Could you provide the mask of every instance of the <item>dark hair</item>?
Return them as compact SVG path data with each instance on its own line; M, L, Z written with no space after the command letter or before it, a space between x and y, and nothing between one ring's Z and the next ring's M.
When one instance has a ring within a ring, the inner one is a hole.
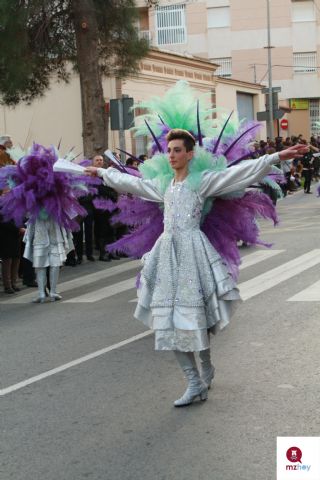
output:
M126 161L126 165L128 166L132 166L135 161L135 159L131 157L129 157Z
M194 148L196 142L194 137L186 130L180 129L171 129L166 136L167 143L168 143L173 140L183 140L183 142L187 152L192 151Z

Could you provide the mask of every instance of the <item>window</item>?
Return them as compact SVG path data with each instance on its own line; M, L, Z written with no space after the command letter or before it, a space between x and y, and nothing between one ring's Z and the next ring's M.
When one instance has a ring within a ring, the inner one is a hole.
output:
M316 20L314 4L313 1L309 0L301 0L297 1L292 1L292 18L293 22L299 22L314 21Z
M316 72L317 62L317 57L316 52L304 52L302 53L293 53L293 57L294 73L307 73Z
M147 154L148 150L148 137L139 135L140 136L135 137L136 152L136 156L143 155Z
M310 126L311 134L314 135L320 135L320 130L319 126L320 122L320 104L319 99L310 99L309 103L310 107Z
M254 120L254 96L251 94L249 94L241 92L237 92L237 105L238 115L240 120L245 119L248 121L253 120Z
M185 5L170 5L168 6L158 7L157 6L155 20L156 18L157 41L157 45L174 44L181 44L186 43L186 30L185 9Z
M224 7L220 7L208 8L207 11L207 18L208 28L216 28L229 27L230 25L230 7L226 6Z
M215 75L225 77L230 77L232 74L232 58L230 57L226 57L222 58L219 58L211 59L212 62L217 64L221 66L215 71Z

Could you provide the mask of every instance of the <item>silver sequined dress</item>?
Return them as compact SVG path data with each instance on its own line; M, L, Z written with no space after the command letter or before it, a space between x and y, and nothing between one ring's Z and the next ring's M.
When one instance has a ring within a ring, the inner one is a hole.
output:
M61 266L66 259L67 255L73 248L72 234L64 228L60 226L50 218L44 220L37 219L35 223L28 223L26 232L24 238L25 245L24 257L31 261L35 268L42 268L50 266L55 267Z
M221 329L228 324L232 306L240 299L239 292L223 260L200 229L201 215L206 198L224 195L244 188L268 174L271 165L279 161L278 154L262 157L256 161L245 161L239 165L218 173L207 172L203 174L199 191L195 192L189 188L188 179L178 183L171 182L164 195L159 190L157 181L144 180L119 173L116 169L99 169L98 173L107 185L121 192L128 192L149 200L164 203L164 231L150 252L144 256L141 277L141 285L138 291L138 304L134 316L155 331L155 349L160 350L199 351L209 348L208 330L212 331L217 324Z

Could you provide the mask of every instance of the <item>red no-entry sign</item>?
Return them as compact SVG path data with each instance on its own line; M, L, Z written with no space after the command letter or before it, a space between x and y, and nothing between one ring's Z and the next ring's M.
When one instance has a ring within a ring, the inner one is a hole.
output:
M282 119L280 123L281 129L286 130L288 129L288 120L286 119Z

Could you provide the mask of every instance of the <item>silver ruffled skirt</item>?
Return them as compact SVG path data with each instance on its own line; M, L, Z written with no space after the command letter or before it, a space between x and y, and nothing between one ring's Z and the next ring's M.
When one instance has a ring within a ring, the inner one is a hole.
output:
M217 326L222 330L229 322L235 303L240 300L239 292L221 257L214 249L205 235L198 228L187 232L173 233L165 233L159 238L154 247L143 259L144 264L141 274L141 280L138 292L138 304L134 316L155 332L155 350L200 351L209 348L209 332L213 333Z
M34 268L42 268L50 266L61 266L66 259L68 253L74 248L72 238L71 232L67 231L51 219L46 220L38 220L34 223L29 223L24 238L25 245L24 257L31 261Z

